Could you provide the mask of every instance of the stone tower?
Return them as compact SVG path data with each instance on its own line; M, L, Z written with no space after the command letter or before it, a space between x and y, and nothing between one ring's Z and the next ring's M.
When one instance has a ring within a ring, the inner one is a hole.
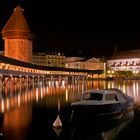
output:
M16 59L27 62L29 62L29 64L32 60L32 41L34 38L34 34L32 34L29 27L23 14L23 9L18 5L14 10L13 14L12 15L9 19L8 21L4 27L1 32L2 32L2 37L4 41L4 54L7 58L8 57Z

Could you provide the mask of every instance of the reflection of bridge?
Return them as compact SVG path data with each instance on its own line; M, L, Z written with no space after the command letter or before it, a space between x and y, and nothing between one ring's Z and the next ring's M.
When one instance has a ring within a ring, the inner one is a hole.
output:
M69 78L72 79L81 79L83 80L87 78L88 74L93 74L93 71L87 70L71 69L65 68L61 68L42 66L36 65L17 60L2 56L0 56L0 77L1 83L5 84L12 81L13 83L20 82L29 82L44 81L48 79L51 80L57 79L59 80L63 79L68 80Z

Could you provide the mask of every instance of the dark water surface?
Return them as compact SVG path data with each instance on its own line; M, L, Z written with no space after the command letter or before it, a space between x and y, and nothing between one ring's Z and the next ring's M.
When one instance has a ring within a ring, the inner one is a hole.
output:
M61 83L57 81L53 82L48 81L48 82L44 84L40 83L33 85L21 84L23 85L12 85L0 86L0 113L1 111L0 120L0 139L7 140L29 140L33 139L60 140L109 140L118 139L116 140L140 139L140 112L139 108L140 102L140 81L131 80L119 81L91 81L85 82L81 81L73 83L67 83L63 80ZM117 120L101 122L96 122L92 120L89 120L86 122L81 121L77 122L71 122L71 112L70 103L79 100L82 92L86 89L90 89L92 88L96 89L105 88L118 88L130 96L134 97L135 103L137 107L134 111L134 115L132 111L127 117L122 120ZM59 114L63 127L55 130L52 125L56 118L58 114Z

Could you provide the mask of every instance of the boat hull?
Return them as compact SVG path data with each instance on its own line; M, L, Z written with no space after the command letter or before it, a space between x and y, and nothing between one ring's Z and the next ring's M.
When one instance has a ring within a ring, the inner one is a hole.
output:
M119 103L114 103L116 104L109 104L99 105L101 104L97 105L85 105L81 104L73 105L72 108L72 119L79 119L79 120L81 119L94 118L94 120L107 120L111 119L124 117L128 112L133 110L133 106L131 106L131 104L124 105Z

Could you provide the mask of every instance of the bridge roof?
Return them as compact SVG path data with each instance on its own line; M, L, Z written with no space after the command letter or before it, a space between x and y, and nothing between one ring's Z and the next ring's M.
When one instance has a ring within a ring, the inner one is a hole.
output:
M0 55L0 62L3 63L9 64L13 65L18 66L29 68L42 70L46 70L47 72L47 70L54 71L59 71L74 72L86 72L90 73L94 72L98 73L100 71L98 70L91 70L77 69L65 68L55 67L43 66L37 65L30 63L25 62L11 58Z
M13 13L4 27L1 32L4 33L2 32L9 31L16 31L27 32L31 32L29 27L24 16L23 11L23 10L20 6L19 4L14 10L14 12Z

